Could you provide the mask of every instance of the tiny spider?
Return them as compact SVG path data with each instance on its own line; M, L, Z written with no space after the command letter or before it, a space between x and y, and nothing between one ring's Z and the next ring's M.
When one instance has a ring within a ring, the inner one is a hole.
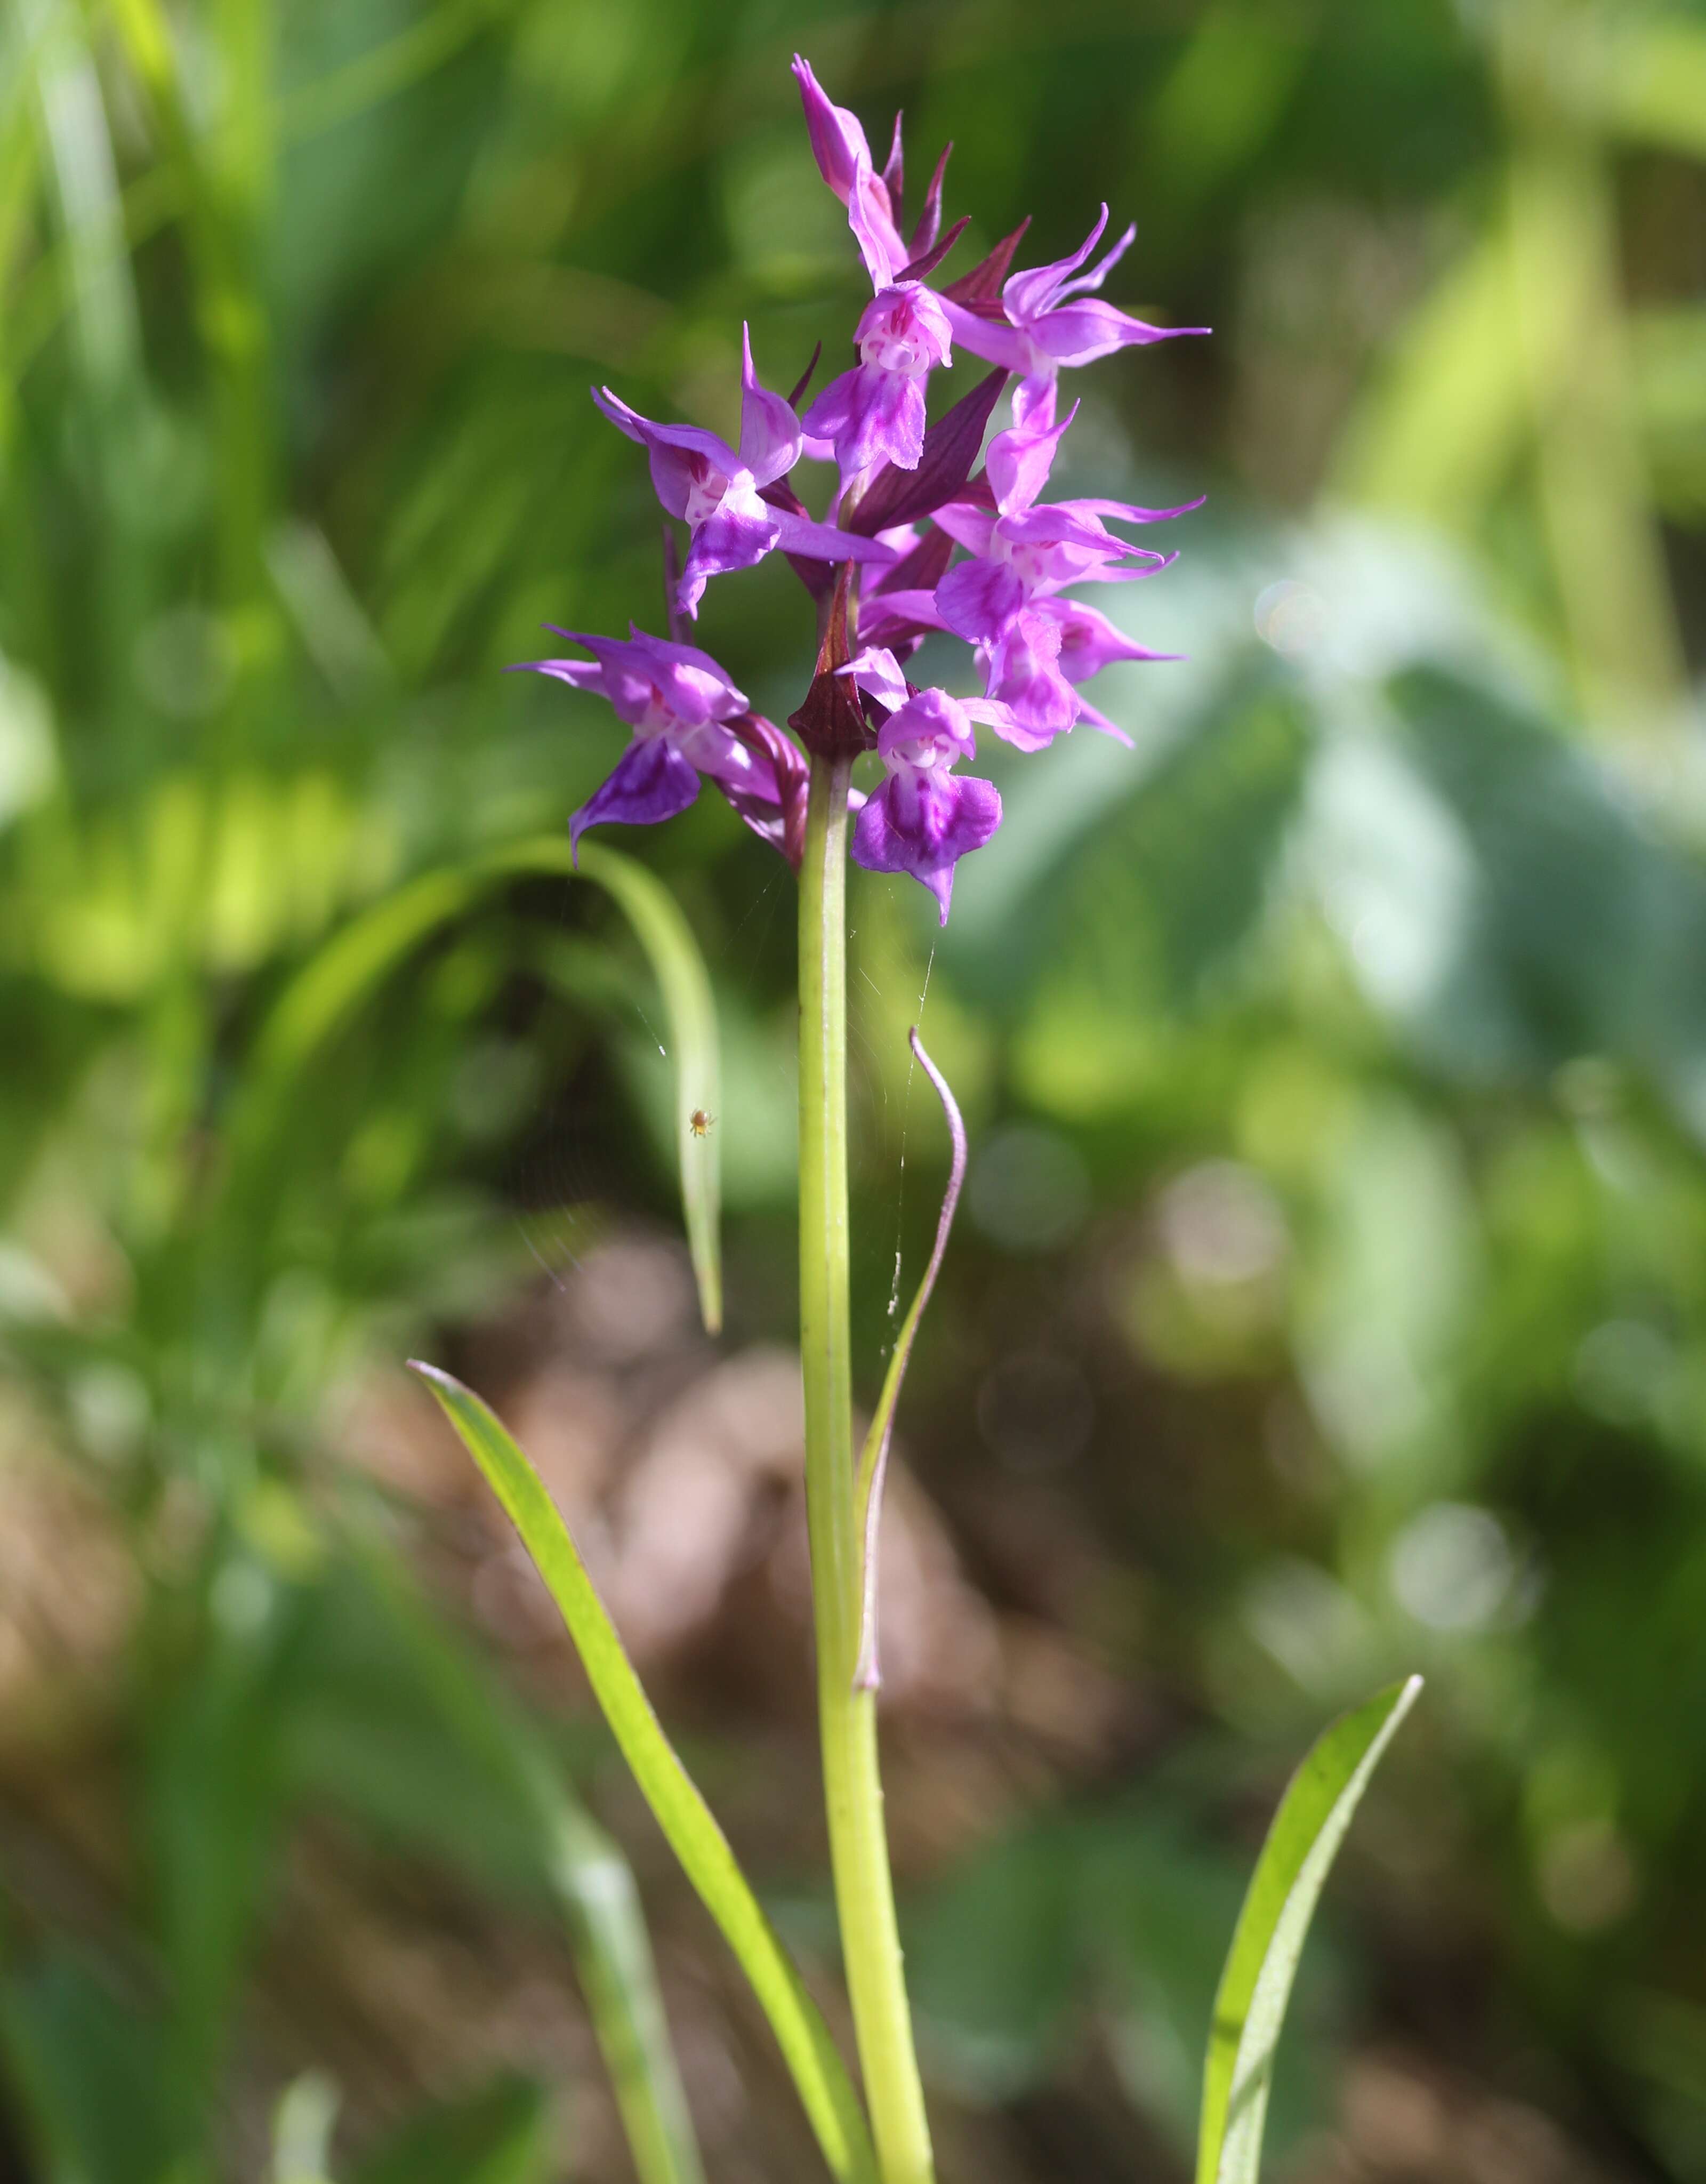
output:
M709 1115L701 1108L695 1108L690 1115L688 1126L691 1134L696 1138L704 1138L708 1135L716 1118Z

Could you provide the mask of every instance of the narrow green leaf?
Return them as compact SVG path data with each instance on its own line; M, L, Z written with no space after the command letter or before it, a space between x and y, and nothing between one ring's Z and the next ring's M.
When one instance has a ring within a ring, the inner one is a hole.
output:
M338 931L300 971L281 997L259 1035L248 1093L230 1132L239 1156L265 1158L265 1139L298 1095L300 1072L312 1055L346 1024L377 988L432 933L500 886L528 875L577 876L594 882L616 900L645 953L661 991L675 1072L679 1169L685 1221L705 1325L713 1334L721 1329L720 1162L715 1128L694 1129L694 1117L714 1123L719 1097L719 1039L711 979L688 922L666 887L644 868L617 853L590 844L583 847L577 869L567 839L548 836L526 840L470 863L421 874L369 907Z
M719 1243L720 1173L715 1127L720 1100L719 1049L714 998L704 959L681 908L669 892L644 866L600 846L583 844L578 861L581 872L604 887L621 907L645 951L659 983L674 1049L677 1145L685 1221L705 1326L714 1334L722 1326L722 1284Z
M640 2184L703 2184L704 2172L663 2010L651 1947L632 1872L618 1848L579 1804L545 1741L435 1622L388 1555L370 1549L361 1557L371 1591L329 1597L321 1642L337 1652L341 1676L326 1670L315 1683L323 1716L317 1752L321 1792L360 1803L360 1789L382 1784L382 1817L434 1839L447 1816L471 1830L470 1850L483 1834L495 1852L511 1814L520 1822L568 1932L580 1984L608 2070ZM454 1765L462 1786L446 1797L441 1761ZM401 1699L418 1690L428 1710L417 1718ZM382 1622L369 1626L360 1611L371 1600L382 1612ZM373 1772L350 1763L356 1748L372 1755Z
M639 2184L703 2184L704 2170L677 2068L656 1979L655 1965L633 1871L615 1844L577 1802L559 1792L551 1819L550 1878L571 1934L579 1978L610 2078Z
M1196 2175L1197 2184L1256 2184L1274 2053L1304 1940L1325 1878L1372 1773L1422 1686L1419 1675L1382 1691L1325 1730L1293 1777L1273 1821L1244 1903L1214 2005L1207 2058Z
M433 1367L416 1363L521 1537L560 1608L608 1724L670 1845L724 1935L767 2013L833 2174L842 2179L874 2179L874 2159L862 2110L828 2030L745 1880L723 1835L659 1723L562 1518L527 1458L488 1407L454 1378Z

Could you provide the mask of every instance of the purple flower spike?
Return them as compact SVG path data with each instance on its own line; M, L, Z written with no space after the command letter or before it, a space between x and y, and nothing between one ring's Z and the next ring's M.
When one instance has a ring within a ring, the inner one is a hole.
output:
M775 548L807 558L833 561L888 560L889 549L765 502L761 494L792 469L801 452L801 427L786 399L761 387L753 366L749 337L744 328L740 447L738 452L715 433L699 427L661 425L642 417L607 388L594 390L594 403L627 436L646 448L655 488L667 513L688 522L692 538L676 597L678 610L694 618L710 577L752 566Z
M844 487L881 460L908 471L917 469L923 448L926 418L924 382L930 370L951 361L951 328L942 304L932 292L915 282L884 289L866 309L855 333L861 364L830 383L813 403L802 423L806 437L832 443Z
M1162 328L1146 323L1099 300L1085 300L1085 292L1097 290L1135 238L1135 228L1130 226L1088 273L1078 273L1105 230L1109 213L1105 203L1086 240L1077 251L1051 265L1012 276L1001 290L1004 324L951 298L944 302L956 336L970 352L1023 375L1012 404L1016 423L1045 429L1054 422L1057 371L1087 363L1124 348L1210 332L1207 327Z

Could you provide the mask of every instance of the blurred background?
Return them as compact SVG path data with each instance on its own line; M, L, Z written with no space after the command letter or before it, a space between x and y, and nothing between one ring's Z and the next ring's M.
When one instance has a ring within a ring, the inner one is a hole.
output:
M468 880L482 854L561 829L622 747L609 713L557 686L499 671L542 649L539 624L661 628L657 511L637 451L595 415L588 383L608 379L644 413L728 426L743 318L767 384L787 387L821 337L838 358L862 282L839 209L811 167L787 62L796 45L885 144L898 104L917 190L951 136L947 209L973 227L943 279L1034 215L1022 263L1082 239L1099 200L1140 224L1113 300L1213 339L1179 341L1080 374L1083 411L1057 468L1063 487L1205 505L1156 580L1097 598L1177 663L1118 669L1095 694L1137 744L1083 733L1037 759L995 754L1007 823L962 871L939 939L923 891L860 875L854 896L856 1296L867 1401L945 1173L939 1112L906 1051L923 1034L956 1085L972 1128L970 1185L901 1413L901 1472L884 1557L889 1810L945 2184L1185 2177L1208 2005L1240 1891L1287 1769L1332 1713L1393 1674L1420 1668L1430 1689L1357 1820L1282 2051L1271 2165L1301 2184L1706 2178L1706 9L1697 0L0 0L0 2176L31 2184L538 2184L632 2175L576 1966L586 1970L587 1861L627 1853L709 2173L720 2181L817 2174L817 2159L761 2021L599 1727L553 1611L402 1359L412 1350L471 1379L527 1441L586 1546L665 1716L816 1986L833 1987L811 1713L793 1321L792 888L787 872L708 795L683 820L622 846L663 877L692 921L717 991L730 1323L699 1334L676 1204L661 1005L627 931L591 887L563 878ZM781 719L810 671L810 602L777 558L711 589L700 639Z

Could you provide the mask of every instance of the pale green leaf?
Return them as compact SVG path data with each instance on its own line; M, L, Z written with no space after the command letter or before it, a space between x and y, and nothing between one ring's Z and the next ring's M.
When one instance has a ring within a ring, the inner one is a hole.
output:
M1256 2184L1274 2054L1305 1936L1328 1872L1372 1773L1422 1686L1419 1676L1388 1688L1325 1730L1293 1778L1276 1813L1246 1898L1214 2004L1206 2066L1196 2175L1197 2184Z
M527 1458L489 1408L454 1378L431 1366L417 1364L518 1531L559 1607L605 1719L664 1834L739 1960L768 2017L829 2165L837 2178L867 2180L874 2176L874 2160L862 2110L828 2028L737 1864L725 1837L661 1728L563 1520Z

